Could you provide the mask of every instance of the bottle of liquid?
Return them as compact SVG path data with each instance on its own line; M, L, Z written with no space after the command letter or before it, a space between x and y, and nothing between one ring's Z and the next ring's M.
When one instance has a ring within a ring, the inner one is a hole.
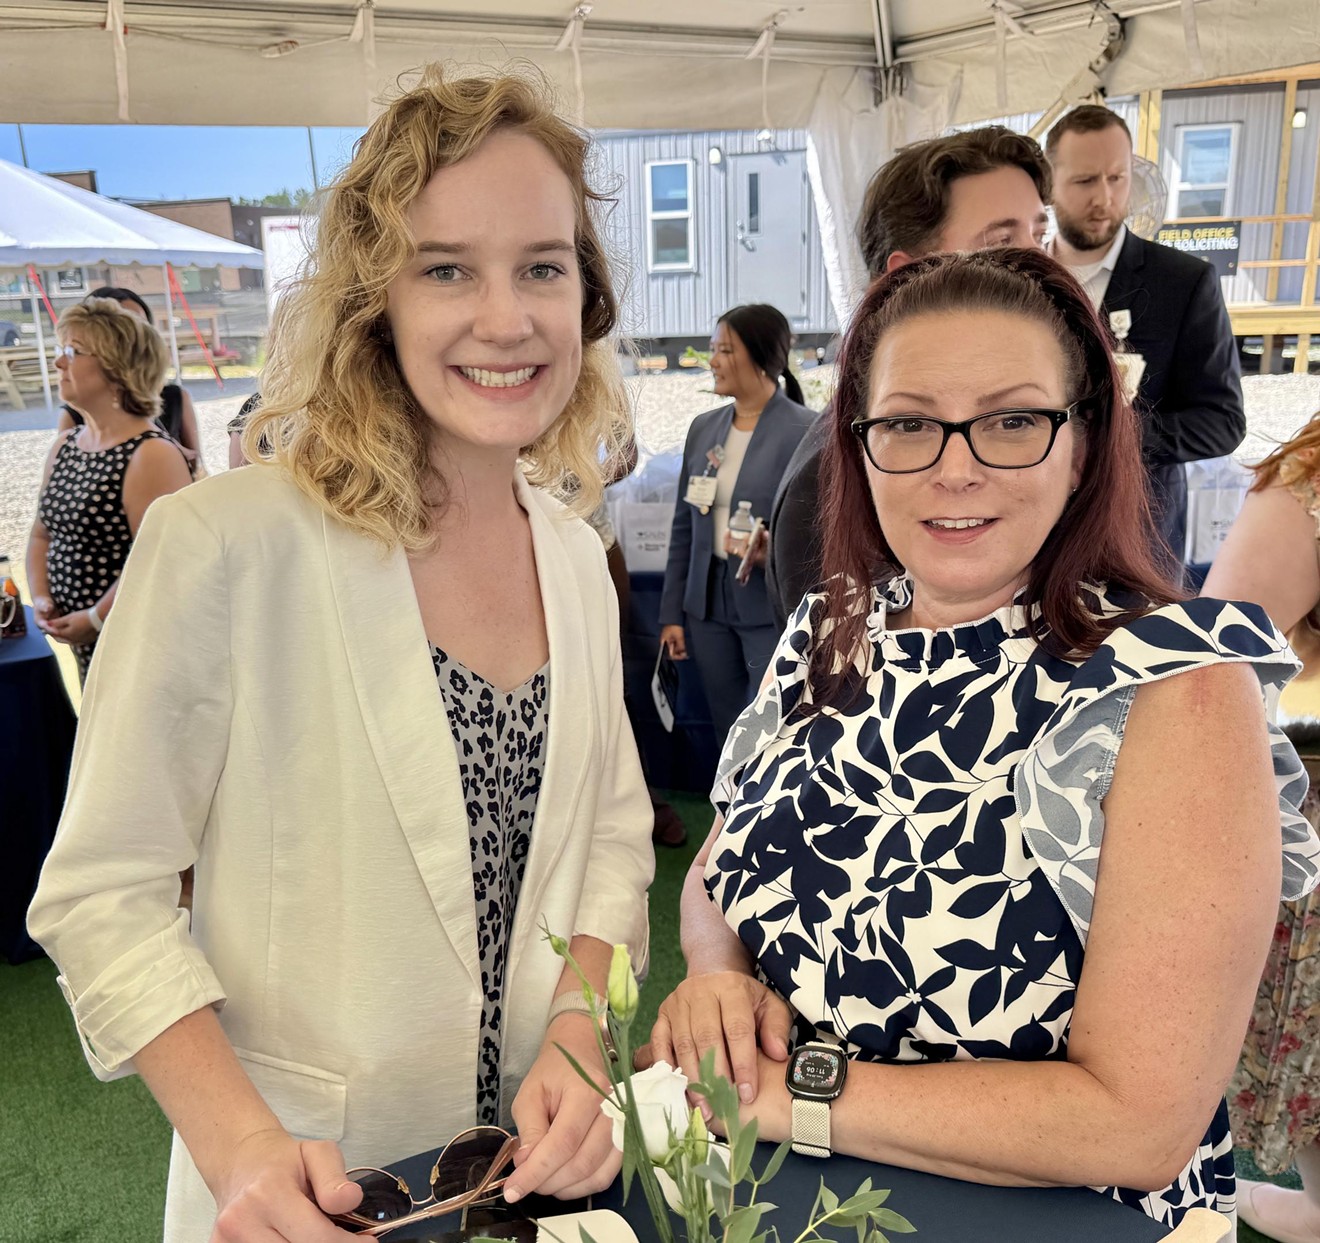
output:
M20 638L27 633L25 613L18 587L12 576L10 562L7 556L0 554L0 639Z
M754 526L750 501L739 501L736 510L731 516L728 523L729 536L739 544L741 551L737 554L741 556L745 554L747 543L752 533Z

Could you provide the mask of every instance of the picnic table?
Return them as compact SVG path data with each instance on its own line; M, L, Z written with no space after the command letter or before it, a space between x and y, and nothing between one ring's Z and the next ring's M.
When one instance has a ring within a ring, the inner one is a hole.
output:
M27 403L26 393L43 393L43 384L39 350L34 346L21 345L9 347L0 347L0 396L14 409L23 410ZM55 381L54 348L53 342L47 351L47 361L53 390Z

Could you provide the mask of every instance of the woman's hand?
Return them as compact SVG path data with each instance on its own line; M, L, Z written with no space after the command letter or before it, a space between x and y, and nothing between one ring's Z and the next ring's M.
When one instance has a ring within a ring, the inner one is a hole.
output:
M608 1084L591 1017L581 1013L566 1013L553 1020L541 1050L512 1105L513 1120L524 1145L515 1156L516 1169L504 1186L505 1199L513 1202L532 1192L568 1199L584 1196L608 1187L621 1167L621 1154L613 1147L611 1123L601 1111L602 1093L587 1087L558 1046L564 1047L605 1090Z
M752 976L735 970L693 975L682 981L660 1007L649 1045L638 1051L638 1069L660 1060L680 1068L692 1083L700 1079L700 1060L709 1048L715 1051L714 1071L735 1085L744 1106L756 1101L762 1088L765 1066L787 1061L791 1014L788 1005L767 986Z
M745 557L748 549L749 541L748 537L735 535L732 531L726 531L723 540L723 548L726 555L741 558Z
M210 1243L339 1243L357 1236L335 1226L326 1216L351 1211L361 1202L362 1189L346 1177L344 1160L337 1145L328 1141L297 1141L279 1128L251 1133L238 1145L226 1171L212 1188L219 1211Z
M50 636L58 641L73 645L89 645L95 642L98 632L88 619L86 610L80 610L73 613L53 618L42 627Z
M661 644L666 648L671 659L678 661L687 659L685 632L683 626L671 624L661 627L660 638Z
M41 629L48 631L48 623L59 615L57 608L52 598L47 595L33 596L32 607L35 621Z
M784 1063L758 1051L757 1060L761 1088L753 1104L742 1103L739 1107L739 1120L744 1125L756 1118L758 1139L777 1144L791 1138L792 1128L792 1099L787 1088ZM726 1131L719 1119L710 1117L708 1121L713 1132L723 1137Z

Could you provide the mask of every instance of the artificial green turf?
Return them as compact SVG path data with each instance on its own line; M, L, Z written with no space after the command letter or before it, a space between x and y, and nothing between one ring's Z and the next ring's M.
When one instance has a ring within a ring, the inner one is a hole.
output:
M69 1011L57 987L53 964L44 959L17 966L0 965L0 1243L144 1243L160 1237L171 1130L141 1081L134 1077L103 1085L95 1080L82 1057Z
M93 1078L83 1059L68 1011L56 986L53 964L43 960L16 967L0 965L0 1243L149 1243L160 1238L170 1129L140 1080L134 1077L102 1085ZM673 793L669 798L687 825L690 840L683 848L658 850L656 877L651 893L651 969L642 987L636 1032L648 1033L659 1004L684 973L678 942L678 899L687 869L708 830L713 813L704 797ZM1243 1150L1236 1152L1239 1175L1262 1178ZM1238 1243L1268 1243L1245 1225L1239 1228ZM1289 1187L1298 1185L1295 1173L1274 1180Z

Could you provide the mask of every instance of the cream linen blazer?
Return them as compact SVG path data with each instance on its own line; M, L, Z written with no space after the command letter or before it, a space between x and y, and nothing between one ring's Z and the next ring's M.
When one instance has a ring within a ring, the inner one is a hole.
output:
M135 1052L183 1015L212 1004L247 1073L295 1136L340 1140L349 1165L385 1163L434 1146L473 1122L482 993L468 827L457 756L403 552L388 552L329 518L276 468L256 466L217 476L153 503L134 545L86 687L66 806L29 915L29 929L55 960L91 1069L104 1080L132 1073ZM623 705L616 602L596 533L518 474L515 494L529 517L549 639L550 665L547 758L507 963L503 1063L505 1112L538 1051L560 966L540 928L630 944L636 963L646 961L652 812ZM214 1203L176 1135L166 1210L165 1243L206 1243L215 1219ZM178 905L180 871L197 865L192 923Z

